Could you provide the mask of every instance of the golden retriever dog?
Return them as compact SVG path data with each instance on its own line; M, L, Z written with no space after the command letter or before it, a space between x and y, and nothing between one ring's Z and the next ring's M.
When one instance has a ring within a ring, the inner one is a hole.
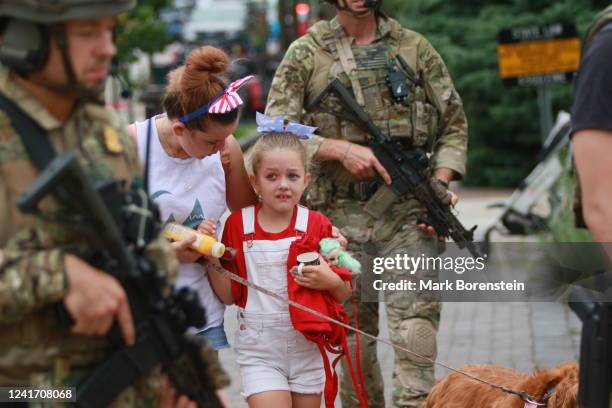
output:
M511 369L488 365L468 365L459 370L499 386L504 386L517 391L523 391L534 397L536 402L546 402L545 408L579 408L578 401L578 386L579 372L577 363L566 363L549 370L542 370L530 375L517 372ZM519 397L506 393L460 374L454 372L436 384L421 408L532 408Z

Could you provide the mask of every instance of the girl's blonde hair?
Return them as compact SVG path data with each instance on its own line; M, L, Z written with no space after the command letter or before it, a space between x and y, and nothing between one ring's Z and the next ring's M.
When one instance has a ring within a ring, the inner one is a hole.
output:
M226 73L230 63L227 54L220 49L209 46L193 49L187 57L185 64L168 73L168 83L163 100L163 106L169 118L176 119L195 111L205 104L218 96L224 91L226 84L222 77ZM209 120L223 124L233 123L238 118L239 108L223 114L213 114L209 113L193 119L184 124L189 130L205 130L205 122Z
M305 171L308 171L308 167L306 150L302 142L294 135L290 133L280 132L276 132L272 133L266 133L261 135L253 147L250 155L251 173L256 175L260 165L264 154L275 149L285 149L293 151L297 153L301 159L304 166Z

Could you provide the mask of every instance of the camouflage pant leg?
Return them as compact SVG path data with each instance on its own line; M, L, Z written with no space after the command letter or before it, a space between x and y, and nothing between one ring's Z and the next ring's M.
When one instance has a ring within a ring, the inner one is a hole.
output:
M377 359L376 346L376 341L359 336L360 343L361 365L365 386L368 394L369 408L384 408L384 389L380 366ZM361 302L361 274L354 279L355 289L354 295L357 312L359 329L378 337L379 307L378 302ZM359 403L354 388L346 358L343 358L340 394L343 408L359 407ZM356 335L352 332L348 332L347 339L349 347L349 354L356 370ZM355 325L353 300L349 299L343 305L349 316L349 324Z
M426 398L435 381L434 374L434 364L427 359L435 360L437 353L436 335L439 325L441 305L438 301L427 301L408 291L386 292L386 307L390 337L393 342L417 353L425 359L409 353L395 350L393 377L393 392L392 397L393 407L420 407ZM394 282L406 277L406 271L385 271ZM388 257L394 257L398 254L410 253L415 250L404 247L384 254ZM426 275L436 275L435 271L427 271Z

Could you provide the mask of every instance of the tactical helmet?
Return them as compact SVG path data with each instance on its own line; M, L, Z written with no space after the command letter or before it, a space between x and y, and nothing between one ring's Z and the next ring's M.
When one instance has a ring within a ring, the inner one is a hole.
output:
M50 24L63 22L76 19L111 16L119 14L134 7L136 0L30 0L26 1L22 0L0 0L0 17L9 17L21 20L44 24Z
M53 24L66 22L71 20L114 16L133 8L137 0L0 0L0 11L2 43L0 45L0 62L22 75L26 75L43 67L48 57L49 47L48 41L50 33L49 27ZM60 41L61 52L69 75L73 81L74 74L71 67L67 62L67 47L64 41Z

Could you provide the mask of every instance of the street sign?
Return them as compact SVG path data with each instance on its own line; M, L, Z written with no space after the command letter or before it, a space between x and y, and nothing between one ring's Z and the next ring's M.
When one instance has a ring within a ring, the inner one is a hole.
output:
M498 49L500 75L506 84L513 84L539 86L571 80L573 73L577 70L580 59L580 42L574 25L553 24L544 26L516 27L500 31L498 35L499 44Z

